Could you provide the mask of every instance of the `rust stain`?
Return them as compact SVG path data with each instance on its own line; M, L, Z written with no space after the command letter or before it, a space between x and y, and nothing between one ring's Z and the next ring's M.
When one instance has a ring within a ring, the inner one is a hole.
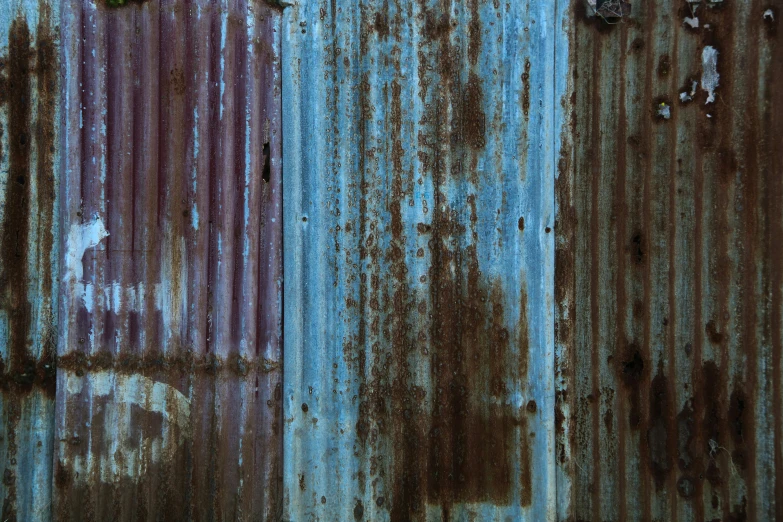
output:
M23 391L30 391L36 377L35 362L30 351L31 304L27 295L28 273L28 242L30 235L31 213L31 189L30 148L33 137L30 118L32 101L31 74L32 42L25 18L17 18L11 25L9 33L7 65L8 113L9 168L1 251L2 272L0 276L0 287L2 291L3 307L8 315L9 384L17 386Z
M657 489L663 488L666 482L667 476L672 467L671 461L672 457L669 453L669 446L668 417L670 410L670 400L667 378L663 372L663 368L660 364L657 375L652 380L649 396L650 403L649 408L649 427L647 431L650 470Z
M475 73L471 73L464 91L464 96L461 104L456 105L461 117L460 126L460 135L469 146L475 149L483 149L486 143L486 118L483 107L483 92L480 79Z
M523 113L527 122L529 117L530 103L530 77L531 63L528 57L527 59L526 57L524 65L524 71L521 78L523 83L522 104Z
M482 43L481 26L481 22L479 12L479 0L468 0L468 9L470 12L470 18L468 26L468 53L469 63L473 66L477 65L478 58L481 48Z
M358 301L345 304L370 309L357 338L344 345L345 360L357 361L360 369L359 416L355 430L367 451L388 441L392 454L389 469L381 462L371 460L371 474L390 474L391 498L376 498L377 507L389 506L391 521L422 518L427 505L439 506L447 520L454 504L469 502L511 503L513 458L521 452L526 462L521 500L525 506L531 502L534 487L530 473L530 437L525 416L536 414L534 401L517 409L509 405L507 383L519 371L527 372L527 305L523 291L519 321L506 324L506 299L500 282L479 274L477 247L454 240L463 236L477 239L477 197L468 193L463 211L451 205L442 187L452 174L476 181L475 152L486 145L486 127L481 80L475 72L466 73L467 80L461 82L459 67L477 62L480 45L480 31L471 32L467 61L456 53L448 39L453 24L447 15L425 10L424 33L429 42L436 42L441 83L421 89L437 88L436 94L445 104L440 109L429 106L422 120L434 128L434 136L420 136L418 155L435 185L435 203L428 213L429 220L410 230L404 226L403 211L411 195L410 178L402 159L411 152L402 148L403 117L401 85L394 79L384 91L389 98L388 123L392 198L388 203L390 240L386 249L380 249L378 223L367 214L367 200L374 157L370 150L363 154L359 233L363 240L360 257L370 261L370 270L362 275ZM408 261L405 251L410 233L425 238L430 264L421 279L427 290L417 291L408 282L417 259L425 257L424 248ZM414 362L418 358L429 360L431 394L414 382ZM374 119L366 98L370 85L360 90L360 104L364 119ZM451 144L457 156L446 161L437 151L439 141ZM386 286L375 270L381 260L388 262L391 282ZM385 32L383 18L376 15L369 22L380 35ZM366 505L354 510L355 517L364 516ZM450 122L443 108L447 105L453 110Z

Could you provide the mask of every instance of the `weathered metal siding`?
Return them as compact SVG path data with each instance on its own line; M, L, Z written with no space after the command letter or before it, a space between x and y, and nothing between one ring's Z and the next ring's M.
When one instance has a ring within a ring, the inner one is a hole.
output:
M780 2L723 2L710 8L702 3L694 15L686 1L653 0L635 3L625 22L612 25L587 16L580 1L573 4L569 120L556 190L558 201L556 272L558 372L558 487L561 520L783 520L783 429L781 375L783 260L780 241L783 236L783 95L783 51L778 28L782 14ZM712 50L717 51L718 84L710 103L711 73ZM685 23L685 18L698 18L698 28Z
M285 11L283 23L285 304L284 451L284 520L546 520L555 518L553 301L554 181L560 134L554 118L566 74L567 40L554 2L419 1L303 2Z
M53 289L57 274L57 240L59 229L57 218L57 163L58 77L57 42L58 11L47 1L10 0L0 3L0 455L2 520L46 520L51 514L51 487L54 405L57 296Z
M281 437L280 367L281 304L281 158L278 13L262 2L151 0L109 9L103 2L68 0L62 3L63 116L61 317L58 344L55 462L55 518L77 520L270 520L279 517Z

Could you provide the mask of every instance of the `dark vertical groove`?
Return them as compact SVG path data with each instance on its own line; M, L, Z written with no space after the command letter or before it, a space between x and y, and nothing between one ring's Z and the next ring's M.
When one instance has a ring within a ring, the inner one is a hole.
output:
M251 289L243 288L246 268L246 260L243 254L245 237L249 232L245 226L245 198L255 191L252 185L252 177L247 196L245 190L246 157L244 153L247 130L244 116L244 108L249 106L246 87L248 80L246 35L246 31L238 31L232 34L233 43L227 42L227 47L233 45L232 56L235 62L235 77L232 81L233 85L226 87L234 89L233 104L234 124L234 162L236 187L233 194L229 196L235 200L233 222L234 255L232 289L232 310L229 328L231 332L229 338L232 344L231 350L238 350L242 336L242 327L247 327L244 315L245 302L253 296Z
M221 101L219 85L220 77L220 44L222 27L220 23L220 9L215 4L209 12L210 18L210 30L208 48L209 71L208 76L209 94L208 110L210 123L207 152L208 156L209 193L208 216L207 302L206 349L207 361L213 355L213 344L215 340L213 309L216 301L215 296L217 277L217 240L215 230L218 218L219 181L220 171L219 158L220 132L219 110ZM217 424L217 414L216 410L218 393L217 378L210 378L208 386L212 400L205 403L211 406L208 424L209 441L203 446L209 449L208 463L209 469L205 470L208 491L206 493L212 496L206 512L211 516L219 513L218 478L219 459L218 450L218 435L220 430Z
M733 142L738 123L734 115L734 110L727 106L726 98L735 92L734 74L731 57L736 50L736 39L733 25L735 14L725 15L718 19L718 29L721 33L715 36L719 57L718 66L729 64L720 71L720 80L714 106L708 108L716 113L724 122L718 121L719 129L718 145L715 177L718 182L713 185L717 190L718 202L716 209L718 214L711 232L716 239L717 275L715 281L718 289L717 302L718 313L714 320L723 339L718 343L720 381L718 385L722 392L720 398L713 398L723 411L731 393L730 350L734 335L729 335L736 310L731 309L730 290L735 274L732 269L730 256L733 245L729 241L732 234L732 213L736 213L734 202L729 199L729 186L738 191L736 180L736 152ZM730 481L734 466L731 452L720 451L714 460L725 462L720 471L719 484L723 517L727 519L732 516ZM720 412L715 441L722 447L728 447L730 430L727 412ZM741 270L741 260L735 270ZM722 180L725 184L725 188L718 185Z
M590 170L591 186L590 232L591 236L590 257L590 303L591 339L590 346L591 356L590 361L592 372L591 394L592 442L592 502L591 511L596 519L600 519L601 507L601 471L598 457L601 453L598 434L600 427L599 393L600 373L599 353L600 335L600 307L599 290L600 286L599 273L600 251L599 216L599 195L602 164L600 153L601 138L600 119L602 104L596 89L597 82L591 82L590 93L592 112L590 119L590 141L592 150ZM602 49L599 42L593 44L593 64L601 63Z
M676 359L676 336L678 321L678 309L676 300L677 254L677 192L679 180L678 171L678 149L677 142L679 109L672 107L672 120L668 128L669 169L668 218L668 298L667 365L668 378L667 383L666 396L671 398L666 412L667 452L668 464L670 468L667 480L670 521L678 521L678 509L677 474L678 468L676 464L678 448L677 406L684 401L677 400L679 396ZM669 90L677 93L679 64L679 27L673 27L672 60L673 70L670 74Z
M615 244L616 277L615 282L616 301L615 354L621 353L626 341L625 329L626 317L626 274L625 269L626 245L626 219L627 207L626 200L627 140L626 71L627 58L624 56L627 48L628 25L623 24L621 28L620 50L623 55L619 62L620 71L618 80L619 90L617 157L619 162L617 168L617 180L615 184L614 205L613 215L616 219ZM626 420L625 407L626 396L617 392L614 403L617 411L618 439L618 515L620 520L627 519L626 466L626 440L627 434L624 428Z
M219 109L221 101L219 87L220 58L219 54L220 46L220 29L219 9L213 7L210 11L210 39L207 45L209 64L208 80L209 90L208 115L210 122L207 152L209 180L208 230L207 235L208 239L207 279L206 353L210 354L213 350L214 334L214 326L213 309L215 302L215 290L217 263L217 241L215 231L217 217L217 205L219 169L218 161L220 137L219 128Z
M642 170L643 177L641 222L642 237L640 245L644 254L642 267L643 273L643 337L640 350L642 359L647 367L641 375L639 386L640 404L650 404L649 396L648 376L654 371L654 364L651 337L651 285L653 257L650 250L652 230L650 225L651 217L653 162L652 154L653 144L653 132L648 121L641 120L643 149ZM651 37L645 48L645 75L643 100L648 104L653 98L652 86L655 75L655 64L654 55L656 42ZM653 489L650 478L650 465L642 465L640 471L641 490L643 494L641 501L644 520L649 521L652 516L652 495ZM650 408L640 408L639 436L640 444L640 461L644 462L650 455L648 439L648 431L650 427ZM645 3L645 11L643 15L646 35L654 35L657 7L655 0Z
M107 173L105 187L106 222L105 226L109 234L105 239L107 271L109 275L109 280L114 279L114 267L111 252L114 247L113 242L115 240L114 227L113 197L114 173L119 171L119 164L115 165L115 148L114 129L119 115L114 112L114 100L118 97L119 93L109 87L106 94L106 106L107 113L106 118L106 163ZM117 70L119 66L115 68L114 63L114 54L117 50L117 46L110 45L115 32L116 19L113 13L109 13L106 18L107 29L102 44L106 50L106 72L107 84L111 85L113 76L118 74Z
M704 208L703 210L704 176L703 154L700 147L694 147L694 186L692 192L694 196L694 261L693 265L694 277L694 301L693 344L692 349L693 359L691 380L694 392L693 407L693 412L703 412L705 407L704 392L705 386L702 368L703 342L704 342L703 329L702 303L703 299L703 282L702 278L703 260ZM702 449L706 443L703 439L703 424L699 418L693 424L693 434L694 446L697 450L697 458L696 469L702 475L705 470L702 455ZM696 480L695 485L694 500L695 498L694 515L695 520L704 520L704 501L703 480Z
M770 41L772 59L770 63L771 76L766 85L778 88L767 87L771 92L771 99L764 118L771 131L768 134L771 165L767 173L769 187L766 193L766 215L769 222L767 227L765 240L769 257L771 287L770 322L772 358L772 394L774 461L774 510L776 520L783 520L783 385L782 381L783 357L783 322L781 318L783 311L783 240L783 221L780 210L783 206L783 126L783 89L778 87L783 85L783 50L779 41Z
M757 521L756 468L757 460L756 437L758 389L759 341L756 334L758 296L756 292L757 264L756 260L759 232L756 214L759 208L758 185L763 177L758 161L759 125L763 119L758 110L759 61L758 38L752 38L756 31L747 31L745 39L747 43L746 77L749 81L746 89L748 117L744 118L744 157L745 166L743 174L743 213L742 234L744 241L741 281L742 330L740 346L746 350L747 359L747 395L743 394L739 383L735 383L732 397L739 392L742 396L738 400L743 401L739 417L730 421L734 424L732 432L736 454L742 454L740 466L744 470L747 492L747 511L750 522ZM761 18L761 11L756 3L750 3L749 15L753 21ZM738 444L748 448L736 448Z

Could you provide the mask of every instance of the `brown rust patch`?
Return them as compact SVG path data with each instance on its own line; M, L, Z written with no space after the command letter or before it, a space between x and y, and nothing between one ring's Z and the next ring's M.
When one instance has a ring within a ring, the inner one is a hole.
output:
M375 13L373 24L373 28L377 33L380 38L385 39L389 36L389 23L388 14L385 12L379 12L381 11Z
M462 250L453 251L446 246L446 238L463 228L450 219L448 209L442 216L436 216L435 237L432 248L433 264L430 270L431 292L434 314L430 332L433 355L431 361L435 383L432 418L427 442L429 455L427 495L429 501L445 505L460 501L470 502L483 501L506 503L511 495L511 459L514 444L512 440L514 425L519 423L517 414L505 405L508 359L510 351L510 335L505 323L504 299L500 284L483 282L479 274L475 247L469 246ZM457 267L456 276L452 275L449 265ZM523 466L523 474L529 473L529 466ZM487 404L492 398L499 399L500 405L493 401Z
M531 463L533 451L531 442L534 436L533 432L529 434L528 419L522 418L520 428L520 464L521 478L520 504L523 508L532 505L533 491L533 485L531 467Z
M644 238L641 232L637 232L631 239L631 243L629 247L631 258L633 264L639 266L644 265L646 249Z
M628 401L629 401L628 418L629 426L633 429L638 428L641 421L640 388L643 379L645 375L645 363L638 345L632 343L626 347L625 352L620 361L619 374L621 381L629 392Z
M677 418L678 456L678 467L683 472L692 470L694 466L694 457L696 450L693 443L694 439L695 419L693 404L693 397L685 403Z
M668 451L669 444L668 439L670 435L667 429L668 422L667 418L670 408L670 402L667 377L665 376L661 365L651 384L649 396L650 403L649 412L649 427L647 431L647 444L649 455L649 466L657 490L661 490L671 469L671 456Z
M508 383L517 374L520 363L526 369L527 357L515 358L515 342L527 354L527 313L524 295L519 322L507 325L506 300L501 281L488 279L480 273L475 245L462 243L459 238L476 236L476 197L470 194L461 212L450 206L440 187L449 168L436 153L430 166L434 168L435 192L431 223L420 223L414 231L406 228L402 213L409 195L405 189L401 147L397 147L402 132L400 88L394 81L391 85L390 134L392 175L389 228L392 236L383 258L389 263L390 280L386 290L380 290L378 310L390 310L389 316L382 316L378 330L390 347L390 358L375 370L363 392L357 431L364 444L373 444L380 436L389 438L393 450L391 478L390 520L422 519L426 504L439 505L447 519L454 503L475 502L510 503L516 492L512 491L512 464L521 443L529 438L522 412L510 406ZM449 85L443 88L454 108L454 118L450 124L441 114L431 115L440 120L439 133L449 139L456 152L466 154L485 146L485 119L480 79L472 73L464 85L450 76L451 63L439 64ZM407 235L413 233L428 244L431 263L425 279L428 284L426 297L411 288L405 254ZM431 395L413 382L416 359L424 356L429 360ZM449 26L448 18L429 15L425 26L431 37L446 38ZM375 343L365 349L374 356L384 350ZM531 495L529 484L522 495ZM470 161L462 161L465 173Z
M12 389L18 393L26 393L35 387L42 387L49 397L53 397L55 390L55 350L56 330L52 294L53 285L51 256L54 239L52 230L55 199L53 158L54 150L54 120L57 65L54 39L49 30L50 7L41 7L38 29L38 39L33 46L25 18L17 18L9 29L8 56L2 58L4 100L8 105L9 177L4 207L5 217L0 248L0 307L7 313L9 332L9 363L7 368L0 362L0 387L5 390ZM27 294L30 276L29 269L32 261L41 291L37 300L41 343L38 360L33 356L32 337L34 324L32 323L33 305ZM36 171L32 171L31 150L34 142L37 149ZM34 99L37 98L37 120L31 120ZM37 81L36 98L33 94L31 79L35 73ZM37 218L37 229L32 228L33 212Z
M455 136L457 144L464 143L474 149L483 149L486 144L486 118L483 106L483 92L481 79L475 74L471 72L462 97L454 106L456 122Z
M530 107L530 75L531 63L528 57L527 59L526 57L524 65L524 71L521 78L523 83L522 104L523 113L526 121L528 120Z
M478 57L480 53L482 43L481 26L481 22L479 12L479 0L468 0L468 8L470 12L470 20L468 26L468 56L470 64L474 67L477 63Z
M734 388L730 397L729 410L728 414L729 430L734 449L731 453L732 462L739 468L743 470L747 467L747 457L746 436L747 424L750 420L750 416L748 399L741 384L737 383Z
M721 344L723 340L723 335L718 330L714 320L710 320L705 326L705 331L707 334L709 341L714 344Z
M708 481L715 487L722 483L721 472L716 459L723 458L716 449L719 446L723 446L723 438L721 434L722 421L725 417L723 399L723 379L720 371L714 361L707 361L703 363L701 375L703 408L702 415L702 425L701 434L703 438L701 442L701 449L709 463L705 475Z

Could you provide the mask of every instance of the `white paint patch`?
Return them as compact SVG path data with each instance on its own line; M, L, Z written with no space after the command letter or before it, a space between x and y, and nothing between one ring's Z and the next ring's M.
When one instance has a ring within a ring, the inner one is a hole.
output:
M702 53L702 69L701 86L708 94L707 100L705 104L713 103L715 100L715 91L719 84L719 75L717 71L717 66L718 50L711 46L705 46Z
M698 28L699 26L699 21L698 17L687 17L684 19L684 23L692 28Z
M174 387L138 374L123 375L110 371L99 371L81 377L70 372L66 374L66 389L69 396L80 394L90 389L93 408L101 408L104 420L103 427L95 426L93 437L103 438L97 442L109 450L99 454L91 453L86 462L78 456L73 456L68 464L74 469L83 470L77 476L80 482L86 481L95 470L103 483L114 483L123 478L129 478L135 482L144 476L147 464L159 462L165 453L170 452L190 436L190 400ZM160 414L165 421L159 433L145 433L143 438L132 438L133 427L139 427L133 413L134 406L148 412Z
M97 216L92 222L83 224L73 223L70 228L67 240L66 249L66 268L65 279L68 281L81 281L83 276L83 270L82 259L87 249L96 247L104 238L110 236L100 217Z

